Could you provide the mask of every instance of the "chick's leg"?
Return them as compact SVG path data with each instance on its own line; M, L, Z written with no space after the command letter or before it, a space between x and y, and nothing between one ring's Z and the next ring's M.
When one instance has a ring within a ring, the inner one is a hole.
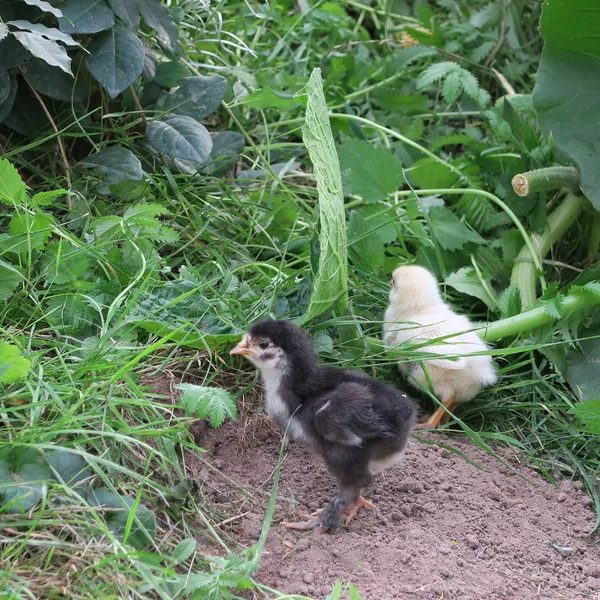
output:
M363 498L361 494L359 497L345 510L346 516L345 522L347 526L351 522L359 511L362 506L368 509L375 509L375 505Z
M417 424L415 428L418 429L436 429L440 424L448 422L449 416L442 406L439 406L436 410L426 422ZM452 412L456 408L457 404L455 400L455 396L452 396L441 403L448 411Z

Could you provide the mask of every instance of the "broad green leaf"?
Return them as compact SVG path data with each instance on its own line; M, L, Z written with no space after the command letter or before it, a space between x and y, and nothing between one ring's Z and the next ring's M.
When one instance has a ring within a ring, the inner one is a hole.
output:
M85 459L80 455L76 453L67 451L57 451L49 455L47 459L47 463L60 480L70 487L75 487L83 481L91 477L93 473Z
M340 165L345 189L351 194L362 197L365 202L375 202L386 199L390 194L398 190L404 180L402 173L402 164L399 158L387 148L374 146L367 142L348 138L343 141L338 150Z
M0 70L7 70L21 65L29 58L29 54L23 47L21 43L16 40L13 36L10 36L0 41Z
M34 215L27 213L23 213L13 216L9 223L9 230L10 236L3 238L3 242L0 247L10 252L19 253L25 253L32 250L41 249L52 235L51 227L53 222L51 217L42 213L38 213Z
M578 403L569 410L570 413L576 415L583 424L586 430L591 432L600 437L600 397L596 397L595 399L586 400Z
M142 73L144 65L144 47L139 38L127 28L118 24L115 27L94 37L87 49L90 54L86 56L85 62L90 72L94 77L106 90L111 98L114 98L133 83Z
M300 105L299 99L293 95L280 93L270 88L264 88L260 90L250 93L237 102L236 104L249 106L256 109L277 108L283 110L288 110L296 107Z
M60 46L56 41L49 40L35 33L23 31L14 31L13 35L32 55L43 60L51 66L58 67L67 73L71 74L71 60L64 47Z
M318 271L315 279L310 305L303 319L305 323L339 304L341 311L346 310L348 289L347 272L347 249L345 211L340 167L329 120L327 106L324 95L320 68L315 68L312 73L306 88L308 96L305 124L303 130L303 139L313 165L313 171L317 186L320 226L320 247Z
M11 92L11 80L9 72L6 70L0 70L0 108L9 97Z
M123 541L125 535L130 514L134 507L134 501L131 497L114 493L104 488L97 488L88 493L87 500L92 507L107 508L103 515L109 529L116 537ZM138 549L142 549L152 542L156 535L156 521L152 512L140 503L137 507L126 542Z
M454 250L461 249L465 244L470 242L480 244L485 242L478 234L470 229L462 222L458 218L453 212L444 207L434 206L429 210L428 215L429 222L433 233L441 247L447 250Z
M218 427L222 425L228 415L232 420L237 420L237 406L232 394L223 389L206 386L199 386L191 384L176 384L175 388L182 391L181 398L181 402L187 414L193 416L203 419L207 418L212 427Z
M107 186L126 180L141 181L143 178L142 165L138 158L129 150L117 145L113 145L87 157L78 163L78 165L87 168L94 168L100 173L106 176L102 183Z
M223 99L227 88L227 80L219 75L199 76L181 78L179 82L179 88L173 93L162 92L156 104L157 110L186 116L199 120L203 119L214 112L218 107Z
M0 384L12 384L25 378L31 367L31 361L21 355L19 348L4 341L0 341Z
M580 344L580 349L574 349L569 352L567 359L567 368L564 375L571 387L577 394L581 400L600 400L600 328L596 327L595 329L580 331L581 337L587 337L592 338L584 340Z
M107 0L114 13L123 20L126 25L132 30L137 31L140 23L140 0Z
M20 176L16 168L6 159L0 157L0 202L8 206L12 207L19 204L23 201L25 194L25 185Z
M492 311L496 309L495 301L480 280L476 272L473 268L468 268L464 267L447 276L445 280L446 284L455 289L461 293L481 299ZM491 289L489 282L487 287Z
M178 85L180 80L190 76L191 74L188 68L180 62L176 61L164 61L157 64L155 74L153 79L155 83L165 88L172 88Z
M54 16L58 18L62 17L63 15L62 11L54 7L49 3L43 0L22 0L27 4L31 6L35 6L45 12L51 13Z
M57 100L70 103L72 100L76 103L82 103L84 98L83 87L83 83L80 77L76 82L73 76L58 70L39 59L32 59L23 68L24 71L31 86L41 94Z
M161 4L160 0L143 0L141 3L141 10L142 16L147 25L154 29L159 43L165 50L172 54L177 54L180 50L180 45L178 41L178 36L177 27L171 17L167 8Z
M0 22L0 41L4 40L8 35L9 34L9 30L7 26L4 23Z
M29 31L37 34L49 40L59 41L68 46L79 46L79 43L74 40L70 35L59 30L59 29L47 27L39 23L31 23L28 21L16 20L14 21L10 21L9 24L21 30Z
M347 234L348 238L348 251L349 257L355 265L359 266L368 271L376 272L382 267L384 259L384 245L385 241L381 235L377 225L366 220L360 212L356 211L352 211L350 215Z
M430 157L424 157L413 164L408 175L410 179L416 187L424 189L445 188L450 188L455 186L459 179L458 175L451 170L448 166Z
M175 566L184 562L190 558L196 551L197 545L197 541L192 538L187 538L178 543L178 544L172 552L168 560L171 565Z
M0 302L5 302L24 279L24 278L20 271L12 265L0 259Z
M6 119L11 112L13 108L18 86L16 76L12 73L6 75L6 72L1 72L5 74L5 77L2 77L2 81L3 85L8 85L4 89L6 97L0 104L0 123Z
M212 137L213 146L208 160L202 170L203 173L209 173L217 175L233 168L234 160L240 155L244 148L246 143L245 139L241 134L231 131L222 131Z
M534 104L542 131L551 136L557 152L576 165L580 173L580 186L596 209L600 211L600 171L597 167L597 157L600 153L600 138L597 133L597 126L600 120L600 47L597 36L600 29L600 12L596 0L547 0L544 5L541 22L541 31L546 43L543 50L533 95Z
M8 506L4 510L10 514L22 514L32 509L43 497L48 481L52 479L52 472L45 462L41 453L32 448L19 447L7 448L0 452L0 503Z
M71 34L75 33L80 34L90 34L95 33L109 29L114 25L115 21L113 12L107 4L105 0L67 0L60 6L63 13L63 18L59 19L59 26L62 31Z
M42 258L42 262L40 268L40 273L44 278L47 285L55 284L59 285L79 280L87 270L89 266L89 259L84 250L78 248L64 240L59 240L48 245Z
M209 158L212 147L212 139L206 128L192 117L175 115L153 121L147 126L146 136L151 145L158 151L170 157L191 161L197 163L203 163Z

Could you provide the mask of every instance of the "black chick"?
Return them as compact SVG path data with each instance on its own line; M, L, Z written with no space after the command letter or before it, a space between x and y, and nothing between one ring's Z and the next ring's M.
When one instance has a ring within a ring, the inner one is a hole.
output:
M342 516L346 513L346 525L355 516L361 506L374 507L361 497L362 489L370 483L373 473L396 463L402 458L407 441L416 419L416 407L409 397L391 386L357 372L318 366L314 348L306 333L288 321L267 320L252 326L231 353L244 355L260 370L265 387L267 412L291 437L308 445L322 456L328 468L338 480L339 492L326 508L313 514L308 520L298 523L284 523L287 528L305 530L320 528L325 531L337 529L342 524Z

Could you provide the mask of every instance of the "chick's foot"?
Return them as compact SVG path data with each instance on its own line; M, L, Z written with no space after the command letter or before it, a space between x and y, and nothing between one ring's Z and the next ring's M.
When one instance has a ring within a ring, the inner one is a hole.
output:
M310 518L306 520L293 523L287 522L282 523L286 529L301 531L308 531L321 528L322 527L321 523L320 518Z
M354 518L362 506L368 509L374 509L376 508L374 504L368 501L361 496L360 495L354 503L345 509L346 517L345 522L347 526Z

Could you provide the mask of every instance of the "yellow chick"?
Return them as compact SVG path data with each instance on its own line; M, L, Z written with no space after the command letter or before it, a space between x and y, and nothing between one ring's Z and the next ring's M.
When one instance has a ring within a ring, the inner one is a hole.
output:
M483 387L493 385L497 379L490 355L470 355L485 351L487 346L473 330L474 326L468 318L457 314L443 301L435 277L426 269L419 266L400 266L394 272L389 296L390 302L384 317L384 345L389 349L410 340L417 342L440 339L438 342L423 346L422 351L429 354L440 354L443 358L427 358L422 361L408 363L404 365L414 380L410 382L416 387L432 385L433 392L450 412L460 403L471 400ZM440 406L422 427L435 428L449 419L446 411Z

